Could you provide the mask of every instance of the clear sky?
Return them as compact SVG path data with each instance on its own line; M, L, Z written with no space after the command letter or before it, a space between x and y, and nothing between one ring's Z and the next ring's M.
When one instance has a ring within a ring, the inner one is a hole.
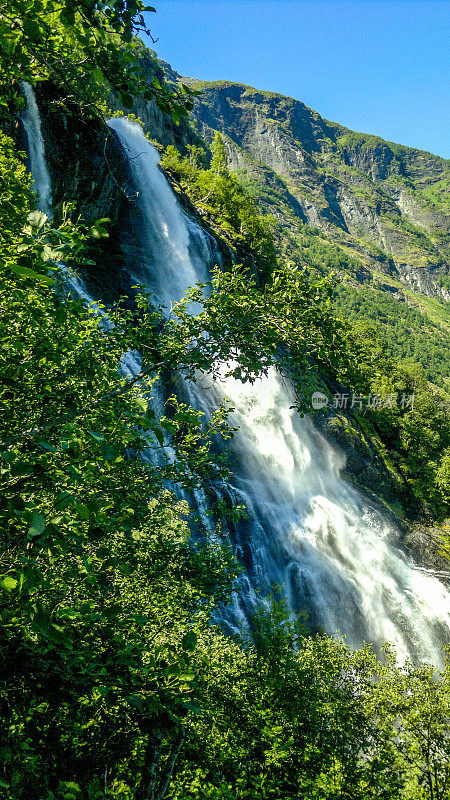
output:
M379 135L386 139L426 150L450 159L450 0L220 0L151 0L158 13L147 13L148 22L157 43L152 47L182 75L208 80L230 80L281 93L301 100L330 120L339 122L354 130Z

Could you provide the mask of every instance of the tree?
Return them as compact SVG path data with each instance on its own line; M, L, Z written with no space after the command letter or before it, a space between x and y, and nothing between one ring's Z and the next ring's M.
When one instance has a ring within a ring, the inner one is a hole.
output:
M270 221L258 213L255 203L233 175L229 172L226 151L222 137L217 133L212 146L212 157L210 167L204 168L204 154L196 148L189 150L189 157L184 157L170 144L166 149L161 160L161 165L177 178L194 203L212 220L221 233L231 234L234 245L244 245L251 254L256 267L259 271L263 280L269 279L277 263L277 259Z
M228 160L225 145L222 137L220 133L216 132L214 140L211 147L212 154L211 169L215 178L217 179L228 175Z
M55 258L79 261L89 233L105 234L101 223L89 231L67 220L51 229L44 214L34 211L26 171L15 154L11 139L0 137L0 191L5 209L0 235L0 255L4 266L0 296L2 349L0 395L2 426L0 446L1 521L0 574L0 701L2 712L2 789L10 798L104 796L103 776L111 798L120 796L138 780L145 791L163 792L176 756L184 718L188 714L194 676L191 662L196 643L195 627L207 626L211 604L225 598L235 568L226 546L193 544L186 523L187 508L166 490L167 483L188 488L207 482L223 468L212 459L210 436L198 413L171 399L169 415L157 419L148 404L147 394L162 365L158 358L157 343L162 317L153 307L125 312L120 306L109 311L110 326L103 325L104 317L68 294ZM117 367L138 334L148 365L148 381L127 381ZM151 466L138 456L150 447L160 452L159 466ZM227 434L219 411L209 431ZM174 464L163 456L170 444L178 455Z
M155 62L152 76L140 66L144 48L135 35L144 32L149 33L143 14L156 10L139 0L125 0L119 3L93 0L0 0L0 112L11 115L24 104L20 82L27 81L34 85L37 81L52 80L61 90L61 100L70 109L76 106L78 113L103 115L110 89L116 92L125 107L132 107L135 94L149 101L154 100L162 111L172 113L176 122L188 113L195 91L185 86L173 90L166 85Z
M252 624L252 635L245 640L243 650L228 640L210 642L199 684L203 699L200 712L188 723L186 751L172 785L172 796L178 800L198 800L207 796L216 800L267 800L271 798L320 800L398 798L403 777L393 770L389 738L378 725L371 706L374 691L375 657L370 647L353 654L344 644L325 636L307 637L301 620L291 619L282 603L275 601L271 607L257 615Z
M438 469L436 475L436 483L442 496L443 502L450 506L450 447L447 447L444 451L440 460Z
M406 797L424 797L430 800L443 800L449 796L450 786L450 740L449 729L450 717L449 668L448 657L443 674L439 677L431 666L417 667L408 662L400 668L396 663L395 654L387 648L387 664L378 668L379 680L374 695L374 710L392 742L392 762L405 774Z

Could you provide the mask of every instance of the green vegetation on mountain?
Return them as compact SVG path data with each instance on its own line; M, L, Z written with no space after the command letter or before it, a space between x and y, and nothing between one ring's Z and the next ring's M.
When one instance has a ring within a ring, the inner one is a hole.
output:
M450 404L447 397L437 390L427 381L424 368L412 360L400 362L389 356L389 349L379 335L376 327L366 322L356 323L351 329L351 335L355 340L354 345L359 355L358 366L355 382L360 388L360 393L371 395L373 404L366 417L387 449L392 460L405 475L414 497L420 499L434 514L441 518L448 515L448 450L450 446ZM390 397L396 398L390 406L383 401ZM408 398L413 398L411 408L408 404ZM400 406L403 397L404 407Z
M370 320L386 344L391 355L397 361L407 360L423 365L427 379L448 392L450 371L450 309L448 305L409 290L397 279L385 274L380 270L391 268L392 258L375 246L371 247L372 256L378 260L378 269L370 272L352 252L330 240L324 232L291 218L291 229L287 231L274 228L278 249L286 259L294 263L298 262L306 264L311 275L335 275L336 279L334 302L335 311L351 324Z
M336 289L335 309L350 322L372 321L396 360L410 360L423 366L428 380L445 391L449 391L450 316L447 303L450 271L448 188L450 184L449 163L435 156L382 140L378 137L352 132L326 120L299 102L279 95L228 82L213 83L192 81L191 85L202 91L193 106L201 133L212 143L217 131L223 135L231 170L254 199L258 209L277 222L272 226L278 252L293 263L306 263L312 274L334 272L341 282Z
M256 259L256 267L265 278L269 278L276 265L276 255L273 240L267 220L258 213L255 203L228 169L228 161L222 138L218 133L212 145L212 155L210 168L202 168L206 161L206 152L199 147L192 145L188 147L188 155L183 158L174 146L170 145L166 148L160 164L176 177L202 214L208 215L220 225L220 230L231 232L235 244L243 244L252 251Z
M427 401L427 382L417 369L395 364L369 329L348 328L332 311L332 283L319 272L321 258L337 258L318 239L305 245L304 270L277 262L270 233L255 204L228 169L223 140L216 138L210 163L193 147L186 158L168 149L165 160L208 216L253 251L265 284L239 267L215 274L201 313L193 316L188 302L202 297L201 288L192 290L167 321L147 294L137 294L134 302L89 308L70 293L70 268L85 265L88 242L108 238L108 219L84 226L68 204L53 224L36 208L22 154L8 135L0 133L0 258L3 273L0 289L0 411L3 419L0 440L0 789L5 800L207 800L338 800L442 800L450 794L449 667L439 676L429 667L397 666L391 654L383 665L369 647L353 653L343 643L325 635L309 636L301 619L293 620L278 601L254 618L251 632L227 638L211 622L211 611L227 601L239 567L220 535L195 539L190 536L188 503L178 501L174 489L211 491L216 480L227 481L227 464L214 448L212 439L232 437L225 408L219 407L207 425L202 414L171 396L159 414L148 403L157 379L172 372L193 379L198 370L214 374L226 363L236 378L249 381L275 364L295 379L301 409L312 377L375 391L419 391L416 409L376 409L371 423L405 454L414 491L440 505L450 501L450 435L447 416ZM50 79L61 89L76 88L65 109L86 121L92 101L101 106L103 88L118 90L126 106L131 92L142 90L133 60L141 45L127 41L141 25L142 3L45 3L32 1L0 5L0 38L5 122L10 130L13 108L21 105L19 81ZM178 117L189 90L180 97L154 83L148 97ZM142 354L141 373L131 380L118 368L129 350ZM114 70L118 50L128 66L120 81ZM142 457L150 447L159 455L154 461ZM243 510L230 509L232 520Z
M224 137L230 167L254 198L262 212L276 218L278 225L275 234L277 247L294 258L296 251L309 257L319 269L326 267L348 274L353 283L359 283L358 292L373 308L374 294L366 289L375 280L388 303L392 297L391 284L402 293L408 305L430 318L429 329L436 348L440 337L442 352L450 347L447 303L450 268L449 234L450 228L449 205L450 163L436 156L382 140L378 137L354 132L326 120L300 102L274 93L262 92L243 85L227 82L207 83L182 79L202 92L194 101L194 112L201 132L210 143L218 130ZM409 355L413 339L404 312L399 308L398 317L404 321L401 338L410 340L403 350ZM433 364L425 366L433 380L443 387L445 376L440 368L436 372ZM435 299L431 314L423 296ZM436 328L436 323L443 329L440 335Z
M449 332L434 323L423 313L405 303L391 298L388 293L372 287L366 287L362 290L351 285L341 284L336 291L335 307L340 315L350 322L370 322L377 330L379 335L385 342L394 360L402 362L406 360L423 365L425 375L428 381L450 392L450 363Z

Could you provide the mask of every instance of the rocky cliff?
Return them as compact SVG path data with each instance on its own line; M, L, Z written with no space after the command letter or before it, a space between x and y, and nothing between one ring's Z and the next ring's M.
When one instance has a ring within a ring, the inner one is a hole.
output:
M190 80L191 84L202 91L195 104L194 112L204 137L209 142L218 130L224 135L231 166L241 177L265 209L276 216L281 226L293 230L299 221L318 228L372 273L385 273L411 289L446 300L450 299L448 280L450 269L450 253L448 235L450 231L450 163L437 156L384 141L378 137L355 133L340 125L326 120L297 100L230 82L208 83Z

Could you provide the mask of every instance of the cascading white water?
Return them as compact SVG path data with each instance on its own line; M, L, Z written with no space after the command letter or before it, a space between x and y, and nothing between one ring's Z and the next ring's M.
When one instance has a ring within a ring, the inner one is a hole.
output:
M41 120L33 89L28 83L24 82L22 88L26 101L26 107L22 115L22 119L27 139L30 172L32 177L32 187L37 194L37 207L51 219L52 211L51 182L46 162L44 145L41 128Z
M143 135L140 127L123 119L113 119L107 124L118 133L134 173L134 159L138 160L137 171L139 175L138 206L144 231L142 241L145 245L142 260L128 266L131 276L142 283L144 275L151 274L151 286L152 292L159 302L169 307L181 298L187 288L195 285L197 281L206 281L208 277L208 265L211 259L211 249L210 240L188 216L181 213L175 197L158 167L159 156L155 148L150 145ZM155 203L155 198L165 197L164 204Z
M293 611L306 610L314 627L345 634L350 644L394 642L400 657L440 664L440 644L448 642L450 623L450 595L438 579L420 570L396 547L396 534L379 513L339 476L344 460L308 422L293 411L294 398L291 387L274 372L250 386L228 378L219 384L205 378L197 385L185 384L184 390L194 406L208 414L227 396L235 409L231 422L240 428L230 446L234 475L233 499L246 505L249 519L233 533L235 549L246 569L235 592L233 605L223 611L223 623L234 629L276 587L280 588ZM109 123L123 143L135 181L142 227L141 259L129 271L167 306L181 298L187 287L206 279L215 255L212 240L181 209L167 181L157 167L158 156L137 125L125 119L114 119ZM31 87L27 87L27 131L32 177L38 190L40 208L51 216L51 189L44 153L39 114ZM128 353L121 368L127 374L138 374L140 367L139 355ZM208 530L213 531L205 498L199 492L195 498ZM81 281L76 279L69 286L88 303L94 302Z
M209 379L184 387L194 406L208 413L226 396L235 408L231 421L240 428L230 447L234 474L234 496L245 503L249 518L235 538L235 547L247 570L234 597L234 606L224 612L224 618L232 628L278 585L294 611L307 610L313 626L332 633L340 631L353 647L369 640L379 645L388 640L395 645L400 657L441 663L441 644L448 642L450 626L450 594L438 579L419 570L395 544L397 534L378 511L340 477L343 459L314 428L310 421L300 418L293 409L292 389L274 372L250 385L229 378L218 384ZM135 276L168 305L180 299L186 288L199 280L204 282L212 256L210 238L182 211L170 187L157 167L158 156L137 125L123 118L110 121L128 154L143 222L143 264Z

